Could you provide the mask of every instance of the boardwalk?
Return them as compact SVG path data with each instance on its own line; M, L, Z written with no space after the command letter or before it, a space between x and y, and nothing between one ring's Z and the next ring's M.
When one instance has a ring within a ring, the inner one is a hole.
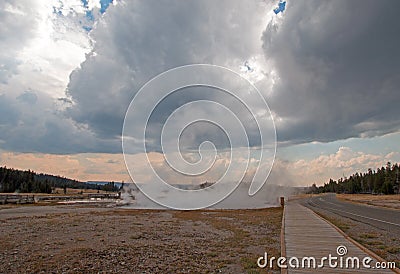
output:
M33 203L35 202L34 195L28 195L10 194L0 194L0 204L6 204L10 203L17 204L24 204Z
M289 266L288 273L395 273L390 270L374 269L376 261L375 259L369 263L370 269L364 268L362 262L365 257L372 257L348 240L333 227L315 214L309 209L299 204L294 201L290 201L285 208L285 216L284 225L286 256L288 260L292 257L298 257L300 267L302 263L302 258L311 256L316 258L316 265L319 265L322 257L329 257L329 253L333 257L338 257L332 263L337 262L339 266L342 259L343 264L343 268L338 267L334 268L329 268L329 261L325 259L323 268L311 269L306 269L302 268L294 269ZM348 265L352 266L349 257L358 257L360 264L360 269L352 269L345 268L347 258L349 263ZM347 253L342 256L338 256L337 249L341 245L347 247ZM296 265L296 260L293 259L292 263ZM305 260L305 265L308 266L308 260Z
M42 202L59 201L82 200L89 199L87 200L102 199L121 199L120 193L92 193L77 195L54 195L32 194L5 194L1 193L0 196L0 204L24 204Z

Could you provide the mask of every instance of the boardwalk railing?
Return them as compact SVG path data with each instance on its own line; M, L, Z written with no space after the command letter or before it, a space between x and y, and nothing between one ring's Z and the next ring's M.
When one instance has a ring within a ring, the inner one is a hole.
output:
M20 204L34 203L35 202L35 198L34 195L27 195L9 194L1 194L0 197L0 204L5 204L9 203Z

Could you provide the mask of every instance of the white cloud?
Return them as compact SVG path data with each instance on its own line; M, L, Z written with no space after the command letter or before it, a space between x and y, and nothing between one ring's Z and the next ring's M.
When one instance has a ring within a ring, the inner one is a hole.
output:
M336 180L344 176L349 176L357 172L360 173L367 172L368 168L376 169L386 165L388 161L395 163L400 161L400 153L394 152L385 155L383 154L372 154L359 151L355 151L348 147L341 147L334 153L321 155L317 157L307 160L302 159L294 161L278 159L275 161L274 172L278 172L280 174L286 174L291 180L293 185L301 185L305 186L310 185L313 183L320 184L326 183L331 178Z
M25 153L3 152L0 149L0 166L6 165L6 166L24 170L28 170L29 169L39 173L45 173L64 176L74 179L83 181L90 180L94 180L103 181L107 180L114 181L130 181L124 164L123 163L123 156L119 154L94 154L90 153L69 155L60 155L37 153Z
M100 0L89 0L88 3L88 9L91 10L95 8L101 8Z
M82 8L78 5L80 1L70 6L69 8L64 6L64 9L68 8L68 14L64 15L60 15L54 12L55 5L62 3L57 1L38 1L33 11L28 15L33 17L36 23L35 27L29 26L24 26L32 28L32 34L15 57L20 63L18 70L19 72L10 79L7 88L12 88L15 82L22 84L25 88L29 88L39 90L47 93L53 97L59 97L64 96L64 91L69 80L69 75L81 62L85 60L85 54L90 51L91 45L89 37L79 21L86 21L85 16L82 12Z
M0 137L3 149L28 152L33 151L57 153L73 153L79 151L93 151L94 145L101 141L105 147L109 147L110 140L97 140L89 129L64 116L61 112L68 100L58 101L58 97L65 97L65 89L69 80L69 74L84 61L91 48L91 41L87 31L83 29L83 24L90 23L86 17L82 2L78 0L62 2L57 0L49 1L19 1L7 0L0 3L0 36L5 38L0 41L0 101L2 117L0 119Z

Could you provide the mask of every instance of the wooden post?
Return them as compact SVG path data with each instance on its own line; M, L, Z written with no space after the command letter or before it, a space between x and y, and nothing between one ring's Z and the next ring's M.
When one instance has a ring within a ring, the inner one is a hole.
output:
M284 199L285 201L284 197L280 197L280 201L281 207L284 207L284 202L285 204Z

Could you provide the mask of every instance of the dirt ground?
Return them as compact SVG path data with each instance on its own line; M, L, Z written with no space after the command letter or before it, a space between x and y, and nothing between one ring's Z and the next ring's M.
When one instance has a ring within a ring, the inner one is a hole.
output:
M381 195L361 194L337 194L337 197L340 199L357 203L366 204L370 205L383 207L395 209L400 209L400 194L392 195Z
M267 273L256 266L257 258L268 252L269 256L280 256L280 233L282 213L282 208L275 208L252 210L214 210L192 211L152 210L139 210L112 208L101 208L71 205L60 207L55 210L40 210L9 207L0 208L0 273ZM269 273L280 273L277 268Z

